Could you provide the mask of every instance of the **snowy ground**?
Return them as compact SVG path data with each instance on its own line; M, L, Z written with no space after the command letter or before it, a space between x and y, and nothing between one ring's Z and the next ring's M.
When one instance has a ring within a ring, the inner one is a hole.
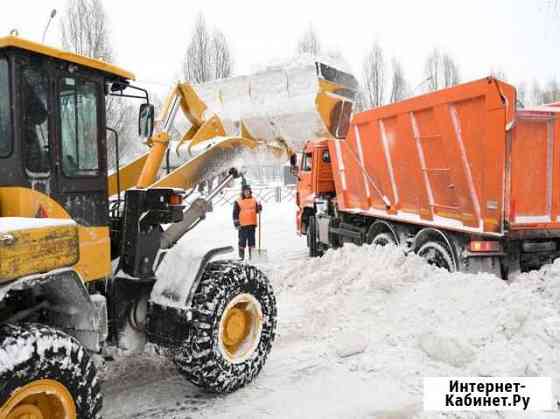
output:
M415 256L404 256L399 249L349 246L318 259L308 259L304 239L296 236L294 203L266 206L263 216L263 247L268 249L270 262L261 266L270 278L277 294L279 315L278 336L267 364L258 379L246 388L227 396L207 395L183 380L168 361L147 353L117 358L104 369L105 418L317 418L394 418L482 417L478 414L448 416L422 411L422 378L428 376L553 376L555 399L560 399L560 260L540 271L522 275L511 286L492 276L452 274L432 269ZM188 251L188 246L236 245L236 233L232 226L230 208L219 208L181 243L182 251ZM483 416L510 419L519 416L502 413ZM522 416L541 419L560 416L552 414Z

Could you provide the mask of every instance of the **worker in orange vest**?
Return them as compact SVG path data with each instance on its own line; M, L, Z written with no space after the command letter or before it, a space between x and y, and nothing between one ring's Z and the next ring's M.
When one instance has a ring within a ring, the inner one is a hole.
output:
M239 239L239 257L242 261L245 257L245 247L249 246L249 259L251 259L253 251L255 247L255 232L257 224L257 214L262 211L262 207L252 195L252 191L249 185L245 184L242 186L241 197L234 203L233 214L233 219L235 227L238 229Z

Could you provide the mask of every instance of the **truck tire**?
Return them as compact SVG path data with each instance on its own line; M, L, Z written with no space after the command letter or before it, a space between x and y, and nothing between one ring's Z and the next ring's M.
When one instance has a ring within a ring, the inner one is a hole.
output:
M423 244L419 249L417 253L420 257L424 258L431 265L448 270L450 272L458 271L451 251L446 244L440 241L430 240Z
M307 242L309 250L309 257L317 257L321 256L321 253L319 247L318 235L317 228L317 224L316 220L314 216L310 216L308 220L309 227L307 233Z
M174 358L177 368L189 381L206 390L217 393L226 393L234 391L251 382L261 371L269 354L275 337L277 309L275 297L271 286L266 276L254 266L232 261L214 261L207 265L193 299L191 309L193 326L189 339L180 346Z
M41 325L31 325L15 326L6 324L0 326L0 359L7 362L0 362L0 418L11 417L15 418L26 417L65 418L72 419L101 418L102 398L95 368L85 348L75 339L57 330Z
M392 245L396 246L397 245L395 240L392 234L387 232L381 232L374 236L374 237L371 244L381 246Z

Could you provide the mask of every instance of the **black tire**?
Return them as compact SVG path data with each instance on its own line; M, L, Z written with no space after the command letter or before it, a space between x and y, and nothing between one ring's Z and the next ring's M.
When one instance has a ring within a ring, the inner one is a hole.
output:
M374 236L374 237L371 243L373 245L384 246L388 245L392 245L396 246L397 244L392 234L388 232L381 232Z
M189 340L179 347L174 359L179 371L191 382L208 391L218 393L226 393L234 391L251 382L261 371L272 348L277 324L277 311L275 297L271 286L266 276L254 266L232 261L215 261L208 264L193 299L192 308L192 329ZM262 315L260 335L253 348L243 361L233 363L224 353L220 343L220 322L229 303L239 296L248 294L252 295L260 304Z
M307 242L309 250L309 257L317 257L321 256L321 252L320 252L318 239L317 228L317 224L314 216L310 216L308 219L308 223L309 225L307 233Z
M102 398L100 387L95 367L86 350L75 338L69 336L62 332L43 325L33 324L20 326L0 325L0 354L3 359L9 359L13 361L8 365L0 362L0 410L16 390L35 381L48 379L56 381L64 386L71 395L74 401L78 419L90 419L101 418Z
M448 270L450 272L456 272L457 268L453 254L449 248L444 242L437 240L430 240L422 245L416 253L431 265Z

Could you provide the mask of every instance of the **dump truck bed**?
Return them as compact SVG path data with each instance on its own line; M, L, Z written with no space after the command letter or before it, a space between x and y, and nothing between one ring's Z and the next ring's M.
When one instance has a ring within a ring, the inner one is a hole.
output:
M560 182L560 144L559 107L554 105L516 112L516 90L511 86L490 77L354 115L346 140L329 140L339 210L485 235L550 236L560 232L560 197L556 191Z

